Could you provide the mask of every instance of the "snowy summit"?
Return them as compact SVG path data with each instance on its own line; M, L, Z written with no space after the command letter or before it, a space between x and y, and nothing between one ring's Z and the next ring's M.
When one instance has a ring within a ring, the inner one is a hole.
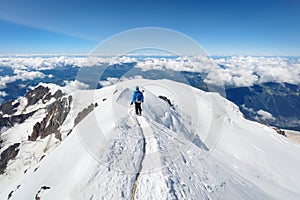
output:
M245 119L236 105L216 93L205 92L187 85L167 80L150 80L138 79L124 82L97 90L80 90L65 95L59 88L52 85L40 85L25 96L1 106L1 116L2 120L0 140L1 150L0 199L52 199L204 199L300 199L300 145L288 140L271 127ZM135 116L134 106L130 106L132 92L137 84L144 93L144 99L142 116Z

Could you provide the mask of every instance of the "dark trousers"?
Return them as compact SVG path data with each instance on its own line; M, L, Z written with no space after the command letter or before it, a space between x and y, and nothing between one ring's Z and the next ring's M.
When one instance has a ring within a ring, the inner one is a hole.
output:
M142 110L141 107L141 103L135 102L135 107L136 113L137 115L141 115Z

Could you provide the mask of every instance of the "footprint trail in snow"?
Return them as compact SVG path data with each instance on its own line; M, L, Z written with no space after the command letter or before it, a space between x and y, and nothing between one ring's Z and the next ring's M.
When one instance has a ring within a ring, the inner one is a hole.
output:
M133 121L140 127L142 134L144 138L144 149L143 156L141 160L140 167L139 171L136 176L135 182L133 187L132 200L137 199L143 199L143 194L147 194L151 196L151 194L159 195L160 196L164 196L163 191L167 191L167 187L165 181L164 174L160 171L161 165L161 160L159 152L159 148L155 134L151 128L145 117L141 116L133 117ZM157 184L161 186L161 187L158 191ZM148 191L143 191L146 189Z

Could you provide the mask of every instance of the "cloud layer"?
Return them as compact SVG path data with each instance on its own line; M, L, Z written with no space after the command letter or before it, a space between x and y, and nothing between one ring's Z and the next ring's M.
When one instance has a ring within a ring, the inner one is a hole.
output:
M300 84L300 60L299 58L269 57L255 57L233 56L235 57L218 58L194 57L180 57L175 59L161 58L152 58L146 59L137 63L137 66L144 70L157 69L172 69L178 71L185 71L206 73L207 75L206 82L214 84L230 86L253 86L251 85L267 82L276 82L281 83L285 82L293 84Z
M50 56L46 57L38 56L0 56L0 66L11 67L14 71L14 76L2 76L0 82L0 89L5 88L7 83L13 82L18 79L23 80L38 78L43 78L45 75L40 70L69 66L83 67L87 67L104 64L107 65L118 63L122 63L135 62L137 67L142 69L144 71L156 69L156 70L169 69L179 71L199 72L207 75L205 82L210 83L235 87L246 86L267 82L274 82L281 83L285 82L293 84L300 84L300 58L270 57L238 56L219 58L210 58L198 56L194 57L172 57L160 58L154 57L148 58L126 57L95 57L73 56ZM108 82L115 82L111 80Z
M32 80L36 78L44 78L45 76L44 74L38 71L29 71L25 70L15 69L14 72L14 76L8 76L0 77L0 89L2 89L6 88L6 84L11 83L17 80Z

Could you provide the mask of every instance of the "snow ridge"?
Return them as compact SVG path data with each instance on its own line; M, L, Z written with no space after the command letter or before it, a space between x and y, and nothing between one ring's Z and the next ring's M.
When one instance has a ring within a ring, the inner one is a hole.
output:
M10 128L2 133L5 146L9 141L20 142L19 152L15 159L9 161L5 174L0 176L0 199L33 199L37 196L42 199L72 199L76 200L89 199L212 199L286 199L297 200L300 196L300 175L299 146L288 140L269 127L244 119L236 106L219 95L201 91L184 84L166 80L132 80L93 91L81 90L71 94L73 99L71 103L69 113L60 129L62 135L61 142L54 137L53 133L43 138L38 137L36 141L27 141L28 131L47 114L45 109L41 109L22 123ZM145 102L143 106L143 116L136 116L129 106L132 89L136 84L145 90ZM215 119L218 126L222 127L219 135L214 135L215 143L208 142L211 119ZM97 104L83 119L74 124L77 115L86 107ZM163 100L158 96L165 96L172 102L172 106ZM185 96L189 91L193 96L193 101Z

